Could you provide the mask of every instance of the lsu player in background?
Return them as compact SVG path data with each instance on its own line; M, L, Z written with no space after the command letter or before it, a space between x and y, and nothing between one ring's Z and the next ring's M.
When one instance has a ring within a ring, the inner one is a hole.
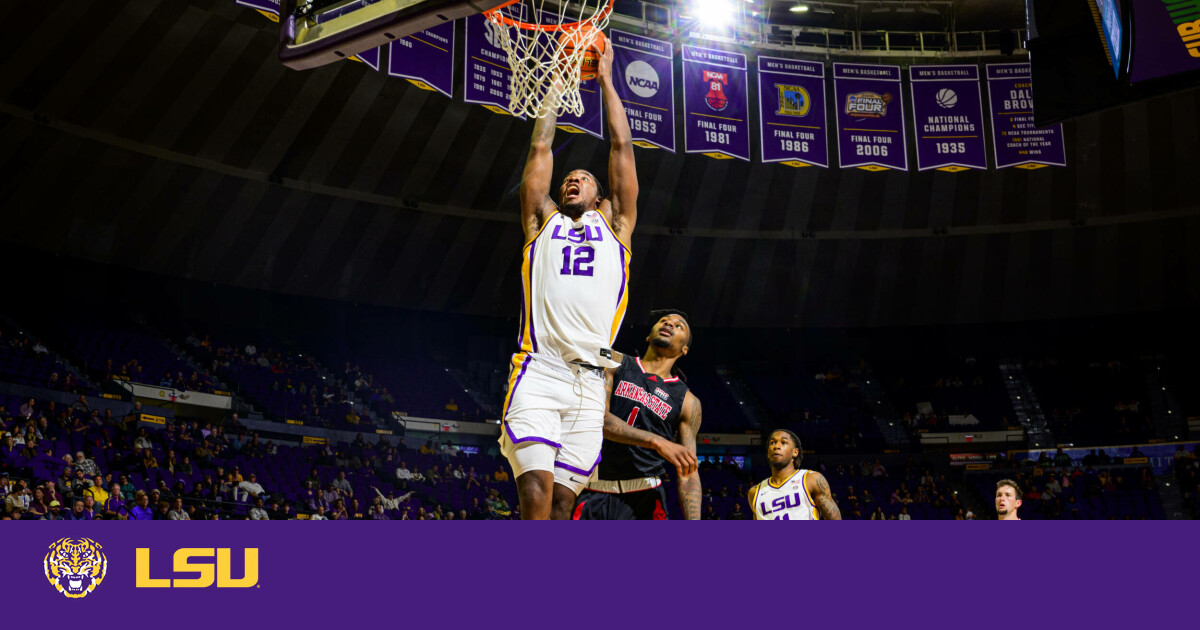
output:
M767 444L767 457L772 473L770 477L750 489L748 496L754 520L841 520L841 512L834 501L827 481L820 472L798 468L802 458L800 439L791 431L781 429L772 432Z
M636 220L638 187L631 133L625 110L612 82L612 46L606 46L600 60L598 76L611 142L608 166L609 195L591 172L580 168L566 172L551 199L556 115L546 111L536 121L520 189L521 223L524 233L519 351L512 356L508 391L502 416L501 451L510 463L516 480L523 519L569 519L578 494L587 484L600 458L606 405L605 369L618 366L611 349L628 303L630 241Z

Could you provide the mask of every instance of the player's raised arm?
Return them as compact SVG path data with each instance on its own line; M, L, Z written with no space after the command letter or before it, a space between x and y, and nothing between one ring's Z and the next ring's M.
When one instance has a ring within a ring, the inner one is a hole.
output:
M754 509L756 501L759 485L752 485L748 491L747 495L747 499L751 509L751 513L754 519L758 521L758 511Z
M626 244L630 243L637 217L637 200L639 189L635 164L632 136L625 109L615 89L612 79L613 45L609 42L600 58L598 72L611 143L609 163L609 180L613 227L618 237Z
M547 111L545 116L535 119L535 125L520 188L521 223L527 243L535 237L546 217L555 206L549 195L553 170L553 149L552 144L555 133L557 117L553 111Z
M842 520L840 511L833 499L831 491L827 481L821 473L812 470L805 480L806 489L820 515L822 520Z
M682 446L687 449L693 459L696 459L696 439L701 423L702 410L699 399L689 391L685 396L680 417L679 440ZM689 475L679 475L678 479L679 501L685 520L700 520L702 495L702 487L697 466Z

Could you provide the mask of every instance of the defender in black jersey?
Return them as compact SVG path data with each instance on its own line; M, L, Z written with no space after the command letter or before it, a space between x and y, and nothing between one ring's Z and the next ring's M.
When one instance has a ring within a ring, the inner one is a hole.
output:
M696 457L696 437L701 421L701 404L680 377L674 364L689 351L692 335L684 313L677 311L661 311L647 339L649 346L643 357L624 355L613 356L621 367L605 371L608 401L601 460L595 477L578 499L574 514L575 520L663 520L667 518L662 480L668 462L676 467L681 507L686 520L700 519L701 488Z

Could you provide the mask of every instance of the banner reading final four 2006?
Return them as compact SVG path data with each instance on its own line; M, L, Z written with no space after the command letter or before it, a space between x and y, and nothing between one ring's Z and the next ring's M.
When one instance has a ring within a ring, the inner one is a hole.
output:
M899 66L834 63L833 67L838 133L839 161L841 168L856 167L872 171L892 169L907 170L906 132Z
M915 126L915 144L919 171L934 169L952 172L987 168L983 113L979 84L980 78L977 65L940 65L918 66L914 65L909 67Z
M1019 168L1034 169L1050 165L1065 166L1065 153L1061 124L1038 128L1034 123L1032 90L1030 64L1026 63L990 64L986 66L989 103L991 114L993 144L997 169L1015 166Z
M509 97L512 72L505 52L501 45L499 27L490 22L482 13L465 17L464 58L464 102L480 104L495 113L510 114ZM500 9L514 19L523 20L525 15L525 4L519 3Z
M701 153L719 159L736 158L749 161L748 86L745 54L683 45L685 142L687 153Z
M819 62L758 56L758 79L762 162L777 162L796 167L815 165L828 168L827 130L824 82L824 64Z
M611 29L608 42L614 49L613 79L616 90L624 105L634 141L638 146L675 151L673 60L673 43Z
M436 91L448 97L453 97L455 22L447 22L394 41L389 46L388 75L406 79L421 89Z

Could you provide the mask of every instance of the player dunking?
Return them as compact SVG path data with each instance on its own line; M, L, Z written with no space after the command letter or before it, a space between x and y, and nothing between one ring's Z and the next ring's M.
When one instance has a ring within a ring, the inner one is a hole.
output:
M611 141L608 176L612 195L606 196L594 175L583 169L569 171L558 186L558 204L549 197L554 158L551 150L557 117L552 113L537 119L520 189L521 221L525 236L522 264L523 288L519 352L513 355L502 424L501 449L515 473L522 516L527 519L569 518L577 496L599 461L605 412L604 368L615 367L611 347L624 315L628 293L629 244L636 220L638 187L630 128L622 103L612 83L612 47L607 45L599 63L599 78Z
M620 367L606 371L605 384L609 405L604 424L604 443L597 477L580 496L574 514L576 520L666 520L665 495L661 480L667 461L676 467L680 503L685 520L700 519L701 485L697 469L696 438L701 422L701 405L675 370L675 362L688 353L692 340L692 332L684 313L677 311L660 311L652 314L660 316L645 340L650 344L642 358L619 355Z
M841 520L841 512L834 501L827 481L820 472L798 468L803 455L800 440L793 432L781 429L771 433L767 446L767 458L773 475L749 490L748 497L754 518L758 520Z
M1022 504L1023 492L1015 481L1008 479L1004 479L996 483L995 506L998 516L998 520L1021 520L1018 516L1018 510Z

